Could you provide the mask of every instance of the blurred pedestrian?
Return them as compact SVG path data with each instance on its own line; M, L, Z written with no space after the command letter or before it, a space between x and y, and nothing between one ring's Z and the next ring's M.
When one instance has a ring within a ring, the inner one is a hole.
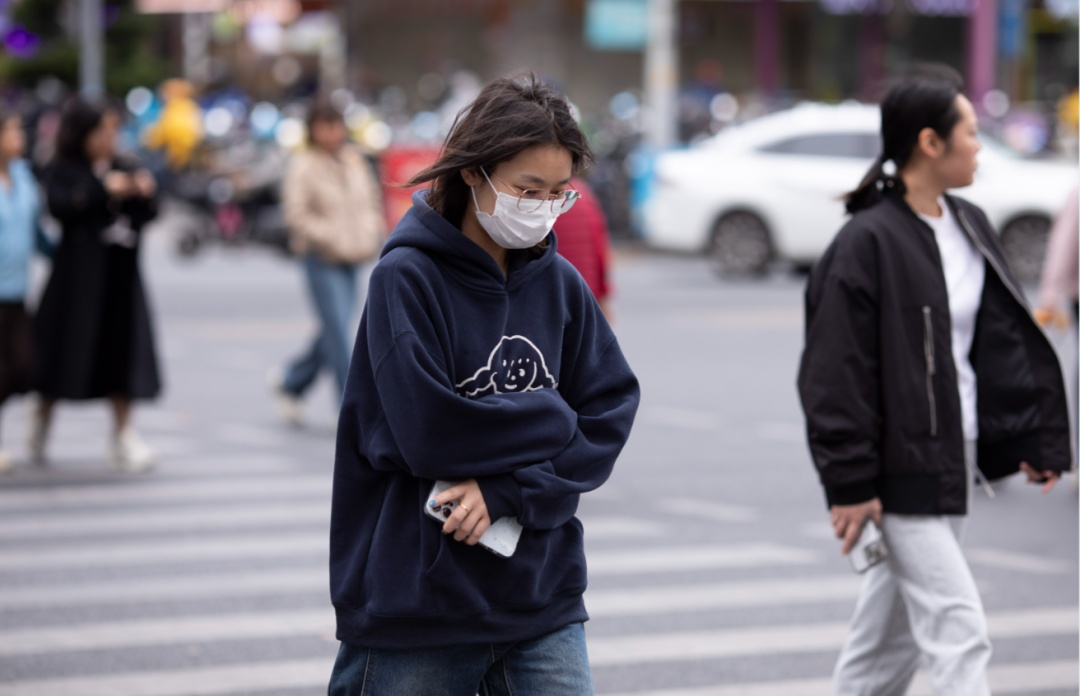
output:
M36 353L35 386L41 397L31 425L30 455L38 462L44 462L47 436L56 401L108 399L113 409L114 429L108 461L123 471L143 471L153 466L156 457L131 426L132 402L157 396L161 387L150 313L138 265L143 226L156 216L156 183L150 172L116 156L116 137L120 121L119 112L108 106L75 98L66 105L60 124L55 156L45 171L44 186L49 210L61 227L61 236L35 321Z
M972 184L979 145L975 112L953 71L941 68L901 80L888 91L881 107L883 152L860 185L846 200L852 217L813 269L806 289L806 343L798 377L812 455L826 493L833 529L848 554L870 519L880 526L889 555L886 561L869 568L834 675L837 695L903 693L922 659L935 694L989 695L985 672L992 652L980 596L959 543L975 477L992 480L1020 471L1048 492L1070 464L1069 426L1062 373L1050 343L1034 321L1001 251L998 238L982 210L947 191Z
M1070 314L1075 321L1078 311L1078 297L1080 293L1080 275L1078 271L1078 238L1080 231L1080 189L1074 188L1064 206L1055 219L1050 232L1043 266L1035 315L1040 324L1046 327L1054 326L1063 328L1068 326Z
M1072 326L1073 341L1076 337L1076 327L1080 321L1080 215L1080 188L1074 188L1063 207L1055 218L1050 232L1041 275L1037 306L1034 311L1034 318L1050 335L1057 338L1060 351L1064 346L1061 340ZM1080 373L1073 373L1072 394L1074 436L1080 429ZM1077 355L1075 350L1067 352L1075 369ZM1080 492L1080 479L1073 479L1073 489Z
M586 284L557 252L551 225L579 196L570 186L571 174L592 156L564 98L532 77L495 79L457 120L437 162L408 183L433 185L413 195L414 205L394 230L373 275L339 422L331 535L331 587L341 643L329 693L431 696L534 694L584 695L593 693L584 639L586 573L581 524L574 516L581 495L604 484L628 436L638 402L638 384ZM507 558L477 547L490 525L514 517L523 529L515 551ZM454 503L444 522L435 522L422 511L436 479L454 484L433 499L435 510Z
M31 385L33 348L31 321L25 303L29 285L29 264L40 230L38 223L39 205L37 185L27 161L23 159L26 143L22 120L17 114L0 109L0 406L12 395L27 393ZM12 470L14 463L12 457L0 448L0 473Z
M321 370L326 369L335 377L338 397L344 391L353 341L360 265L374 258L382 246L386 235L379 183L362 153L347 140L347 130L342 115L330 103L318 102L310 110L308 118L309 148L293 156L282 185L283 210L290 231L291 247L301 258L312 302L320 323L319 333L305 352L291 363L282 376L271 378L283 415L293 425L302 422L300 399L313 383Z
M611 287L609 276L609 268L611 255L609 231L603 211L596 196L584 180L574 176L570 187L579 192L580 196L576 203L559 217L554 226L554 231L558 239L558 253L566 258L580 273L599 304L609 323L614 319L610 303Z

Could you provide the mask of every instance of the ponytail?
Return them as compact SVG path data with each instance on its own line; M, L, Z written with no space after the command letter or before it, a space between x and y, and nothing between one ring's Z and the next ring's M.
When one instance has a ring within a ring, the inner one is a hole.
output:
M925 65L918 68L914 74L895 83L888 91L881 104L881 120L882 154L878 157L857 188L844 196L847 211L852 214L877 204L888 189L903 195L906 190L898 172L906 166L917 146L920 133L927 128L933 129L944 142L948 143L953 129L960 119L960 114L956 106L956 100L962 86L962 79L956 71L943 65Z
M886 189L891 189L903 194L905 190L903 182L895 170L896 163L882 152L877 158L856 189L844 195L845 207L849 214L853 214L876 205L881 200Z

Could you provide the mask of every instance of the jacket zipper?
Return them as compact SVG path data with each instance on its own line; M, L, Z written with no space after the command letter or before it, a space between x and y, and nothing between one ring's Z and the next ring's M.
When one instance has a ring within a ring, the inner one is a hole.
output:
M924 322L924 350L926 365L926 384L930 421L930 437L937 437L937 416L936 399L933 387L933 380L936 370L931 310L930 306L922 307Z
M1029 311L1025 313L1030 317L1031 316L1030 309L1026 300L1018 290L1014 287L1006 274L995 258L984 245L969 223L963 210L956 208L956 212L963 228L981 254L991 265L1002 282L1022 308Z

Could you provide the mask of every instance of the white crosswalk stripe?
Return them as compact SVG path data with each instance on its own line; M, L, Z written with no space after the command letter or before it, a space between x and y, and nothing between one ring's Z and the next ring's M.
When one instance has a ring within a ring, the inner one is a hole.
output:
M991 666L989 673L990 686L994 694L1010 694L1033 696L1041 692L1071 690L1075 691L1078 685L1076 661L1052 661L1021 665ZM829 696L833 693L831 679L809 679L805 680L784 680L691 688L626 692L609 696ZM926 678L920 674L915 679L906 696L933 696Z
M74 543L49 547L0 551L0 569L7 571L35 568L100 567L218 559L288 558L300 555L328 555L328 537L325 531L312 532L263 532L225 536L201 535L172 539L165 543L158 539L99 543ZM615 552L597 552L589 558L590 574L597 575L631 573L665 573L682 570L800 564L811 564L818 556L803 549L770 544L748 544L735 546L662 548Z
M847 623L812 625L791 625L711 631L687 632L595 639L589 642L590 661L596 666L696 660L753 655L768 655L839 650L848 631ZM992 638L1012 638L1036 635L1073 635L1077 633L1077 607L1035 610L988 616Z
M328 597L327 551L328 487L323 477L267 477L242 486L231 480L193 479L127 489L100 485L0 491L0 696L209 696L284 689L323 694L333 660L335 623ZM778 658L836 652L847 634L846 616L859 590L860 578L852 574L824 575L814 569L824 560L813 544L799 546L760 542L671 546L662 543L669 531L695 517L703 524L751 522L756 513L733 506L719 511L704 500L667 498L655 506L666 522L619 515L590 515L584 520L593 586L585 596L594 624L634 617L635 629L619 636L593 631L588 645L594 670L629 669L765 657ZM83 654L122 654L129 650L172 650L239 642L254 645L277 640L306 640L326 646L325 656L290 660L246 660L236 663L178 668L149 668L126 664L111 672L62 676L40 672L16 678L5 676L4 663L30 657L56 666ZM1079 608L1054 606L992 612L988 616L994 640L1057 636L1075 642ZM827 673L800 679L761 677L760 681L627 692L619 696L814 696L831 692ZM1034 694L1078 688L1075 660L995 664L991 677L996 694ZM190 602L194 608L176 615L118 620L84 620L45 626L4 624L3 615L46 610L92 610L99 617L106 607L161 603ZM1060 562L986 548L976 550L975 561L1051 575L1063 572ZM260 597L306 598L302 608L204 612L197 608L202 601L254 600ZM768 607L783 611L790 620L735 628L723 626L725 612ZM800 620L800 612L832 603L845 608L836 621ZM711 628L679 628L679 624L707 612L718 612ZM57 581L57 573L105 572L102 577ZM111 570L134 567L162 569L133 576L111 576ZM931 693L920 676L908 696ZM785 576L761 579L760 572L786 568ZM241 562L241 567L211 568L220 561ZM671 577L686 574L706 574L695 581ZM55 574L40 582L33 579L42 572ZM246 563L270 564L261 568L244 568Z

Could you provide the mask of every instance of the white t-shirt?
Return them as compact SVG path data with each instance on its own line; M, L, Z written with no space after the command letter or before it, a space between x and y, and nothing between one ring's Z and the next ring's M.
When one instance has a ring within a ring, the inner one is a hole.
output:
M985 261L955 217L943 197L938 202L943 212L942 216L936 218L918 214L932 229L941 255L946 284L951 322L952 351L958 379L964 440L973 441L978 439L978 427L976 403L977 393L976 378L970 359L977 314L980 307L985 277Z

